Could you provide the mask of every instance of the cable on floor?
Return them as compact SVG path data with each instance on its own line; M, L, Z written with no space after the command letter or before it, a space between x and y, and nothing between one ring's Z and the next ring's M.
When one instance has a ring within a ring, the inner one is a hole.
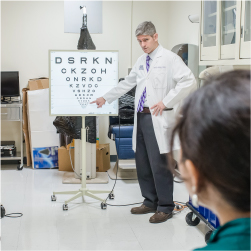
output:
M5 217L14 218L18 218L23 216L23 214L21 213L11 213L9 214L5 214ZM16 215L17 216L12 216L12 215Z
M15 213L5 214L6 212L5 207L4 209L3 205L1 205L1 219L5 217L14 218L22 217L24 215L21 213Z

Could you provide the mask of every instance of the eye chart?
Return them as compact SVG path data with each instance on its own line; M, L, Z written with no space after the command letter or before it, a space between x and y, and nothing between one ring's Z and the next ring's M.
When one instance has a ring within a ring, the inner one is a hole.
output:
M107 103L98 109L96 104L89 104L93 101L102 96L118 84L118 51L89 51L85 50L71 51L57 51L53 50L49 51L50 73L50 115L79 116L83 116L108 115L113 116L118 114L118 100L116 100L110 104Z

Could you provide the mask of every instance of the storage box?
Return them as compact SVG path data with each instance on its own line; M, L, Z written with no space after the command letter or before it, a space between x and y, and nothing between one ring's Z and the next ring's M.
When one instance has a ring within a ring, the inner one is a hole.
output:
M110 148L109 144L99 144L99 146L96 150L96 170L99 172L104 172L110 169Z
M58 167L58 146L54 146L56 147L47 147L33 148L33 159L34 163L33 164L35 169L46 168L53 168Z
M42 78L30 79L28 82L28 86L29 90L33 90L44 89L49 88L49 79L44 77Z
M66 149L66 147L62 146L58 148L58 157L59 171L64 171L73 172L73 171L70 160L69 150ZM75 170L74 157L74 148L72 148L70 149L71 153L71 156L72 164Z
M27 92L28 98L27 108L28 112L29 136L30 140L31 154L33 163L32 167L35 168L34 163L34 155L33 151L36 151L37 148L42 148L59 147L59 137L56 129L53 124L55 116L49 116L49 89L34 90ZM45 165L44 168L48 168ZM58 151L55 152L58 154Z

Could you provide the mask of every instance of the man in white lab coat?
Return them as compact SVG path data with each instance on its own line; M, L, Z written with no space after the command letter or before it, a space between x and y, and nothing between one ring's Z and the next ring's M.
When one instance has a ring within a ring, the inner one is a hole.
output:
M145 199L142 205L131 209L131 213L135 214L156 213L148 220L152 223L158 223L163 222L172 217L172 212L174 208L173 195L173 178L171 173L167 167L168 163L166 155L170 150L169 142L173 125L183 99L196 89L196 81L190 69L187 67L179 56L172 52L163 48L158 42L158 35L152 22L143 22L137 28L135 34L140 45L144 52L142 56L138 58L129 75L114 88L103 96L92 102L97 104L99 108L107 102L110 103L117 99L137 85L135 96L135 108L133 138L133 150L135 151L136 167L142 195ZM179 149L179 142L176 138L173 149Z

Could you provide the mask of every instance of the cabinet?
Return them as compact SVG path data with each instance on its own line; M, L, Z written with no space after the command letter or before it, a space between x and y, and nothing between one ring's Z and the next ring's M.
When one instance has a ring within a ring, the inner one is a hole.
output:
M1 121L8 121L8 123L11 123L11 121L20 121L21 143L21 152L17 152L15 156L1 156L1 160L19 160L20 164L20 165L17 166L18 171L23 169L23 137L22 118L22 102L20 101L16 102L15 102L8 104L1 104Z
M237 10L236 1L221 1L221 33L220 31L221 37L221 41L220 39L221 44L220 59L235 59L235 55L236 37L236 18Z
M251 44L250 37L251 39L250 28L250 1L223 1L219 0L213 1L202 1L201 4L200 40L200 65L250 65L250 52Z
M218 14L219 4L217 1L213 1L209 0L211 1L202 1L202 11L201 20L202 20L201 27L201 60L217 60L218 58L218 50L217 45L219 42L219 32L218 34L219 26L219 16Z
M251 13L251 2L249 1L242 1L241 21L241 29L240 54L240 58L251 58L250 47L251 49L251 17L250 19Z

